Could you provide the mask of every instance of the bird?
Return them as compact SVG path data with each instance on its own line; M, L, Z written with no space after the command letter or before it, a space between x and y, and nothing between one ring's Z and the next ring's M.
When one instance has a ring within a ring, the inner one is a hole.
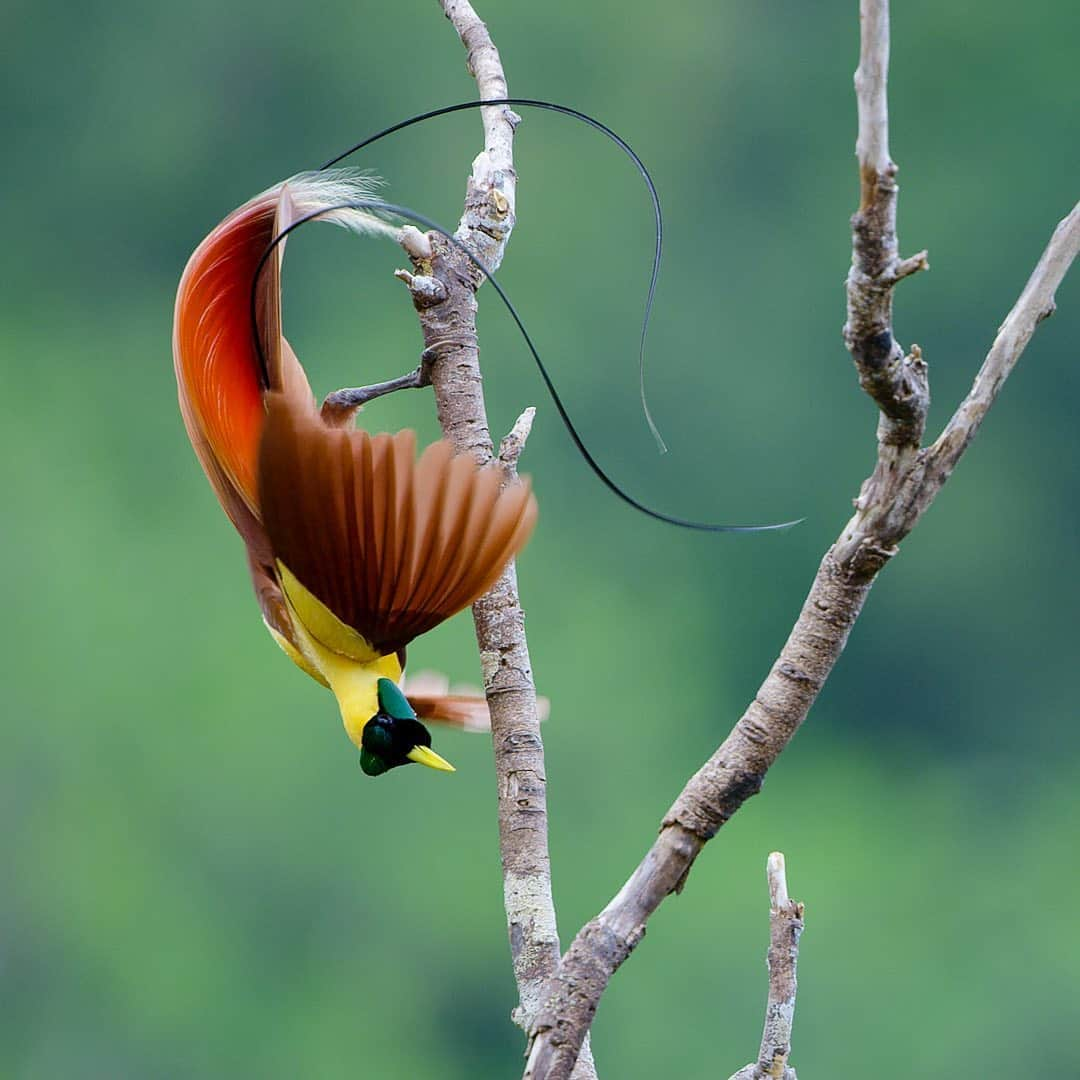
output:
M298 175L268 189L229 213L197 246L182 273L174 309L173 354L181 416L194 451L223 509L245 544L251 579L267 631L298 668L332 691L364 773L373 777L414 762L445 773L455 769L434 750L424 719L471 726L484 701L459 695L406 694L401 685L409 643L483 596L525 544L537 522L537 502L527 478L508 482L499 468L456 452L447 440L435 441L417 457L414 431L372 434L354 424L358 405L318 409L304 369L282 333L281 272L285 234L302 221L319 216L360 234L400 235L397 227L372 210L373 182L352 174L324 171Z

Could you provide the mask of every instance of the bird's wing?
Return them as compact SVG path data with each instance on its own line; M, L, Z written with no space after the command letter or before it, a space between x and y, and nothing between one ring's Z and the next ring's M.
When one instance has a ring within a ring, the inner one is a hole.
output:
M488 706L485 697L459 694L431 694L406 690L406 696L419 719L446 724L468 731L483 732L490 730L491 722Z
M499 470L479 467L468 455L456 456L446 441L435 442L416 460L414 434L407 430L392 436L329 428L321 422L312 404L302 406L283 393L267 395L267 416L258 463L258 499L275 556L311 595L382 655L390 654L473 602L494 583L504 566L524 545L536 521L536 503L525 481L503 487Z
M491 730L491 718L486 698L479 693L471 694L460 692L449 693L414 689L406 683L403 691L420 719L452 725L471 732L485 732ZM550 713L550 701L546 697L537 696L537 712L540 722L546 721Z
M491 730L491 717L486 699L480 688L465 684L451 685L448 677L442 673L426 669L414 673L410 672L403 677L401 688L420 719L451 725L470 732L487 732ZM538 718L542 721L546 720L550 711L550 704L547 698L541 696L536 698ZM399 653L399 659L404 669L404 655Z

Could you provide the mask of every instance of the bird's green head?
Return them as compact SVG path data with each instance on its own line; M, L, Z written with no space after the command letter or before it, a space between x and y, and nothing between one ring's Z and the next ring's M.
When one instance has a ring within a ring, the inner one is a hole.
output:
M379 678L377 686L379 711L364 725L361 740L361 767L367 775L378 776L396 767L416 762L440 771L453 772L455 768L431 749L431 737L400 689L390 678Z

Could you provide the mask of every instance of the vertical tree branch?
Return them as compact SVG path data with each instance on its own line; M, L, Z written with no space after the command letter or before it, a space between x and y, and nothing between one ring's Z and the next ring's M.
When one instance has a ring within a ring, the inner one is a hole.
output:
M512 562L491 590L473 606L473 615L491 721L497 788L500 850L509 938L520 1004L515 1020L527 1030L535 1014L543 985L559 963L560 948L551 888L546 805L546 773L535 691L515 568ZM407 247L414 273L403 275L413 298L426 344L421 365L429 367L441 430L460 452L470 452L483 464L495 459L483 396L476 329L476 292L483 280L473 264L441 236L430 232L425 246L413 237ZM516 178L513 162L513 135L519 118L506 106L481 109L485 147L474 160L456 238L492 271L500 264L515 222ZM465 47L468 67L483 99L506 98L508 90L499 54L485 26L467 0L439 0ZM510 483L532 419L523 415L503 444L497 459ZM582 1080L596 1077L587 1047L574 1076Z
M750 706L715 753L688 782L665 817L653 846L612 901L576 935L545 992L545 999L532 1028L532 1045L525 1072L526 1080L566 1080L608 981L644 936L648 919L667 896L681 891L697 854L749 797L759 792L766 772L801 725L841 652L874 580L936 496L1041 319L1053 309L1053 294L1080 249L1080 207L1060 224L1023 293L1002 328L974 388L938 443L929 451L920 449L929 402L928 372L917 346L906 356L892 332L892 290L900 279L926 266L926 252L901 260L896 239L896 167L889 158L886 95L889 41L887 0L861 0L861 53L856 78L860 206L852 220L853 251L844 337L863 386L879 409L877 464L856 501L856 512L824 558L788 640Z
M860 0L860 60L854 76L858 114L857 155L860 181L860 205L852 219L852 261L847 280L847 318L843 331L844 341L855 363L861 386L879 406L879 466L863 494L868 499L888 477L909 462L921 443L930 401L927 369L916 346L908 356L893 335L893 287L905 276L928 267L926 250L908 259L900 259L896 223L898 188L895 181L898 168L889 154L887 87L889 56L889 18L887 1Z

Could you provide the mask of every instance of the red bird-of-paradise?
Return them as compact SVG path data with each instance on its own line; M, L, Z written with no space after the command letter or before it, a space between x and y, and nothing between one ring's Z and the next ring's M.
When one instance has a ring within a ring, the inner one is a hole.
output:
M227 216L197 247L183 274L176 299L173 345L180 408L192 446L222 506L245 543L252 580L266 626L279 645L301 669L335 693L348 737L359 747L363 771L373 776L412 761L450 772L453 767L431 749L431 736L419 719L460 722L471 717L483 703L454 696L403 694L400 688L407 644L482 596L525 543L537 519L536 501L525 481L504 486L501 472L455 452L447 441L434 442L417 459L413 432L372 435L351 425L355 409L318 410L302 366L281 333L280 268L284 242L273 243L300 219L337 207L323 217L357 232L397 236L398 230L367 210L339 207L350 202L371 204L371 184L339 173L304 174L257 196Z

